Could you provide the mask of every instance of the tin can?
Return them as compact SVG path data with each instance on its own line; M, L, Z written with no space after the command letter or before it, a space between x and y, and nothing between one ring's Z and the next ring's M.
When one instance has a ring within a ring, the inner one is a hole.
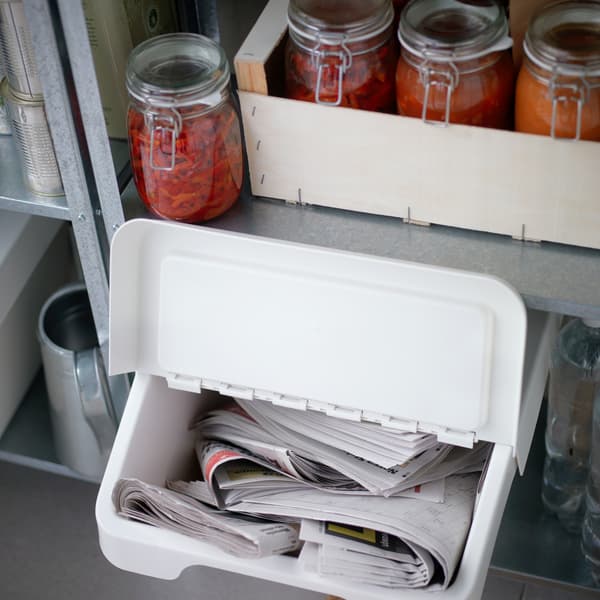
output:
M4 78L0 84L0 93L6 101L14 135L22 166L26 186L34 193L49 196L63 195L64 191L48 126L43 101L35 99L31 100L25 100L16 96L8 84L8 79Z
M31 38L25 17L23 4L21 0L0 0L0 48L9 84L15 96L29 99L33 97L41 99L42 90L35 59Z

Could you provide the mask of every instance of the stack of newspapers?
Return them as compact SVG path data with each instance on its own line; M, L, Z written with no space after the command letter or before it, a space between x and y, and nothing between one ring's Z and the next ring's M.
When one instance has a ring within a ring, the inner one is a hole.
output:
M469 449L440 443L435 435L392 428L376 423L347 420L310 410L302 411L265 402L236 399L228 401L191 424L197 433L196 451L202 477L195 481L167 481L161 487L134 480L119 480L113 495L115 506L121 515L211 541L230 553L247 558L300 551L299 558L305 569L327 576L392 588L447 588L457 568L470 527L480 479L490 453L490 444L480 443Z

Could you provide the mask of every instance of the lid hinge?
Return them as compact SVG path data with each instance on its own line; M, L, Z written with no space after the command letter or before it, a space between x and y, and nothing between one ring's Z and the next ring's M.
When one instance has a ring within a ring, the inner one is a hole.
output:
M289 408L297 410L306 411L308 403L306 399L301 398L292 396L288 396L280 394L272 394L272 396L270 399L273 405L283 407Z
M308 409L316 412L320 412L332 417L359 422L363 419L363 410L355 409L318 401L308 400Z
M202 389L211 390L216 391L223 395L229 396L246 400L254 400L254 389L245 387L233 385L214 380L192 377L169 372L166 377L167 384L169 388L196 393L201 393Z
M419 431L436 434L439 442L472 449L476 440L474 432L461 431L445 428L440 426L430 425L419 423Z
M222 395L230 396L234 398L238 398L244 400L253 400L255 396L253 388L248 388L224 383L219 385L217 391Z
M181 375L174 373L168 373L166 377L167 384L169 388L179 390L196 393L200 393L202 388L202 379L198 378Z
M387 428L416 433L418 429L419 424L417 420L402 419L383 414L366 411L363 411L363 420L377 423Z
M326 410L326 414L329 416L352 421L360 422L362 419L362 410L351 409L334 405L330 405Z

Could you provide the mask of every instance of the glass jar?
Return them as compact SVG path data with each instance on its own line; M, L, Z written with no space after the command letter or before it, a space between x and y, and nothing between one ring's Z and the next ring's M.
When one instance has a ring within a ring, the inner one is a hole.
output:
M508 24L504 8L495 0L479 0L475 2L464 0L413 0L402 12L398 32L402 49L396 75L397 106L399 114L421 118L427 122L447 124L451 122L503 129L511 129L514 97L514 71L511 51L512 41L508 34Z
M290 0L288 12L289 37L286 49L286 96L292 99L309 101L325 105L350 107L373 111L394 112L394 76L397 59L397 50L393 35L393 8L390 0L337 0L333 2L324 0Z
M229 93L230 72L224 52L219 46L204 36L188 33L160 35L137 46L130 55L126 77L130 103L128 114L128 134L133 177L142 201L150 211L164 218L193 223L204 221L220 215L233 205L239 196L243 177L242 143L238 116Z
M515 124L518 131L562 138L591 140L600 141L600 3L596 1L569 1L555 3L540 10L533 16L524 40L524 61L518 76L515 109Z

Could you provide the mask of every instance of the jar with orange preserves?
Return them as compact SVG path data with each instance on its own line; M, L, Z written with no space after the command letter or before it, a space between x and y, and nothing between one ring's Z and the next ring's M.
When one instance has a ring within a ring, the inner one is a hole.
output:
M515 124L518 131L561 138L600 141L600 2L590 0L570 1L553 3L535 14L530 23L524 42L524 61L518 76L515 107Z
M394 77L397 59L397 51L393 25L394 11L390 0L290 0L288 11L289 39L286 48L285 74L286 94L288 98L313 102L324 105L349 107L372 111L394 112Z
M402 50L396 73L397 106L399 114L421 118L427 122L447 124L457 123L503 129L511 129L514 101L514 71L511 52L512 42L508 34L508 26L505 9L495 0L479 0L475 2L463 0L412 0L402 12L398 32Z
M130 102L128 114L128 136L133 177L140 197L149 210L160 217L191 223L202 222L222 214L236 202L240 193L243 176L243 159L240 123L230 93L230 73L224 50L205 36L189 33L177 33L154 37L137 46L130 55L126 76Z

